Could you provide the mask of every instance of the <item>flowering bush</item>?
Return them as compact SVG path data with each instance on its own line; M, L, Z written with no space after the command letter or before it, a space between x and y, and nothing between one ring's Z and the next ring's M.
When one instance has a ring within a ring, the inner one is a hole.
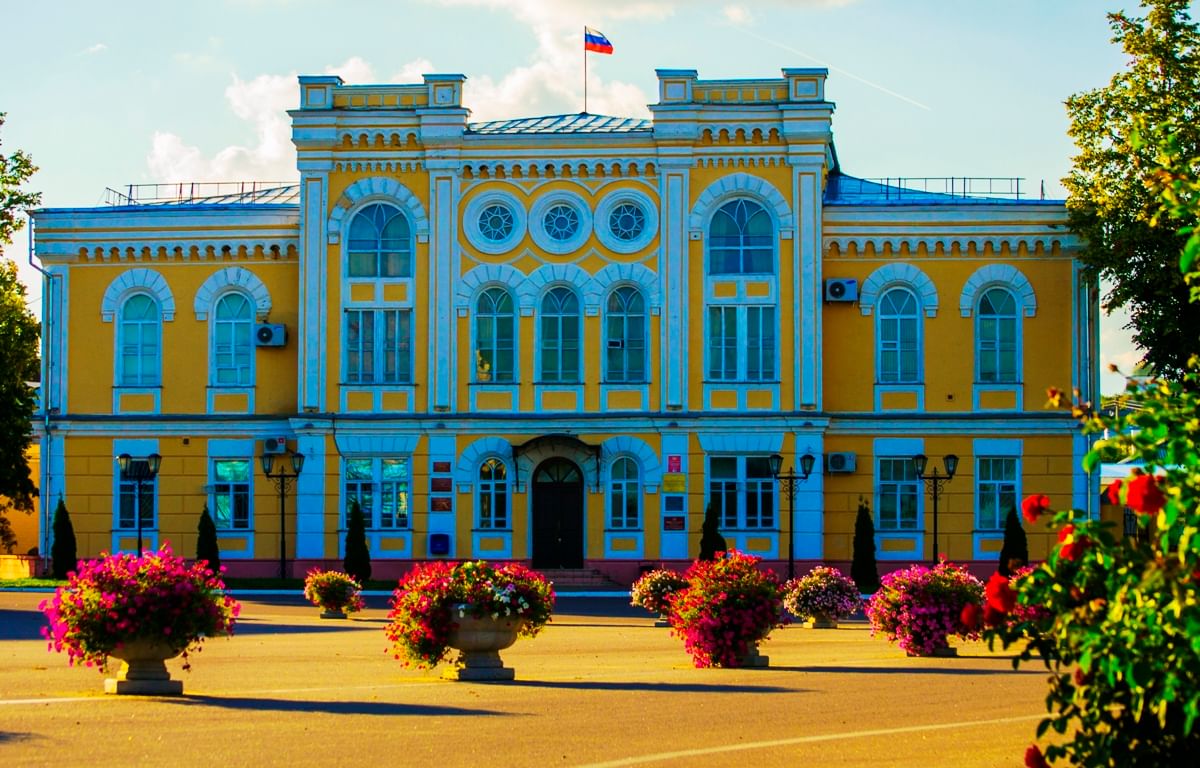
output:
M772 571L761 571L757 568L758 558L735 551L719 553L713 561L696 560L684 574L688 586L669 595L671 634L682 637L696 667L736 667L771 630L790 622L782 607L782 592L778 578Z
M448 639L457 619L469 615L479 618L490 616L494 618L510 617L522 620L520 637L535 637L550 619L555 600L551 584L540 574L516 563L490 564L484 561L453 563L436 561L417 565L401 579L393 595L393 606L385 632L392 645L393 655L407 666L433 667L449 652Z
M872 635L881 631L908 653L926 655L946 646L948 637L953 635L971 639L978 637L977 629L964 624L964 610L969 605L978 605L983 599L983 584L959 566L941 560L933 569L917 564L882 577L882 586L867 603L866 614L872 628Z
M362 610L365 606L361 593L362 586L356 579L342 572L313 569L306 576L304 588L304 597L325 611L336 612L353 612Z
M184 669L190 669L187 652L198 649L204 638L221 634L232 635L240 605L225 593L224 581L203 563L188 565L184 559L174 556L169 544L165 544L159 551L136 556L131 554L103 555L95 560L79 562L77 570L68 574L68 584L57 589L53 597L38 604L50 624L41 630L51 650L68 653L69 663L104 667L110 654L134 639L158 639L184 655Z
M802 620L824 617L836 621L852 614L861 607L861 597L855 582L841 573L837 568L817 566L805 576L787 582L784 587L784 605L793 615Z
M631 605L642 607L651 612L666 615L670 609L668 598L670 594L687 586L687 580L679 573L666 569L655 569L646 573L633 583L631 590Z

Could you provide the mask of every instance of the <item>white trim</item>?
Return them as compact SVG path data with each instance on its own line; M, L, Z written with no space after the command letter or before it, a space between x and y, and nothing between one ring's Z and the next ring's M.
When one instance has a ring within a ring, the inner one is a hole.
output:
M514 302L514 317L519 314L518 310L521 305L522 292L526 290L527 276L510 265L504 264L483 264L473 268L456 280L455 294L454 298L459 317L465 317L469 313L473 314L478 295L489 287L496 286L506 288Z
M458 492L472 492L473 487L478 478L478 471L484 460L494 455L504 461L509 472L515 474L510 442L497 437L485 437L474 441L463 449L454 465L454 477ZM516 483L510 482L510 487ZM474 502L471 507L474 511ZM511 473L510 478L515 479Z
M794 217L785 197L774 185L762 178L745 173L734 173L725 176L711 183L699 196L689 215L688 225L691 230L707 231L707 226L712 214L726 202L737 197L747 197L766 204L767 210L773 213L776 227L780 230L790 230L794 228Z
M334 440L339 454L343 457L382 457L411 456L415 451L420 438L420 434L412 433L408 434L394 433L372 435L368 434L349 434L342 432L334 435Z
M145 268L134 268L121 273L111 282L104 292L101 304L101 318L103 322L113 322L117 313L127 297L135 293L143 292L153 297L159 306L162 322L174 321L175 305L173 295L165 278L157 271Z
M634 253L647 247L658 233L658 209L654 202L648 195L636 189L624 188L609 192L596 207L594 217L594 229L597 239L607 248L617 253L627 254ZM645 219L644 227L640 235L628 241L620 239L613 233L609 224L611 215L614 209L625 202L639 206Z
M236 266L222 269L215 272L207 278L197 291L193 304L195 316L198 321L205 321L219 299L228 290L240 290L249 295L256 311L256 318L260 323L266 320L272 308L272 301L266 285L250 270Z
M923 309L926 316L930 318L936 317L939 304L936 287L932 280L919 268L913 265L901 262L896 262L883 265L874 271L862 284L859 295L859 305L862 316L870 316L878 299L887 289L901 283L913 290L920 305L919 310Z
M607 487L612 463L618 458L625 456L633 458L638 465L640 473L639 481L645 493L653 493L661 483L662 467L657 454L646 442L635 436L621 435L605 440L601 445L601 466L602 482ZM642 513L644 526L645 509L643 505Z
M342 237L343 229L353 219L350 215L369 202L390 202L407 213L411 224L415 242L428 243L429 229L428 216L419 199L406 187L394 179L383 177L368 177L360 180L346 188L334 204L327 221L326 234L328 244L338 244ZM413 259L415 264L415 243Z
M647 314L647 331L649 331L649 317L653 314L658 314L661 308L662 299L659 275L641 264L622 264L610 263L595 273L591 278L591 282L602 308L606 303L609 293L624 285L630 285L641 290L646 304Z
M997 286L1007 288L1014 294L1018 305L1025 317L1036 317L1037 305L1033 286L1018 268L1005 264L988 264L978 269L967 279L960 297L960 315L965 318L971 317L980 296L986 289Z
M573 191L560 189L545 194L538 198L530 209L529 216L529 232L535 243L546 253L560 255L571 253L581 248L591 235L593 226L591 208L581 195ZM571 207L578 217L578 226L574 235L566 240L557 240L551 237L544 227L544 217L551 207L562 204Z
M700 432L696 436L705 454L768 454L781 452L784 438L784 432L760 432L729 434L725 433L710 433Z
M476 250L488 254L500 254L510 251L524 239L527 231L527 219L525 205L518 200L514 194L505 190L490 190L474 196L464 209L462 227L467 239ZM479 226L479 219L485 208L495 204L502 205L508 209L513 218L512 229L509 236L499 241L492 241L484 236Z
M972 444L973 455L977 457L998 458L1019 457L1023 456L1023 441L1018 439L975 438Z

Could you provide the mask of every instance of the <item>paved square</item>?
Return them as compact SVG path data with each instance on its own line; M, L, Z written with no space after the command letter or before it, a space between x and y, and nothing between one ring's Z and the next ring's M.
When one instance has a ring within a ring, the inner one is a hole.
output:
M385 651L386 599L370 598L367 610L346 621L320 620L317 609L292 598L246 598L235 638L208 641L186 674L175 659L167 665L186 687L180 699L104 696L102 675L93 670L67 667L65 655L46 653L36 606L45 594L0 593L0 753L6 768L52 764L188 766L240 765L631 766L679 765L988 767L1018 765L1044 709L1047 672L1031 666L1014 673L1009 660L978 643L959 644L960 658L909 658L858 622L830 631L787 626L762 646L771 668L751 670L694 670L680 640L653 625L653 617L619 599L561 598L554 622L535 640L522 640L501 655L517 674L515 683L477 684L442 681L436 671L406 670Z

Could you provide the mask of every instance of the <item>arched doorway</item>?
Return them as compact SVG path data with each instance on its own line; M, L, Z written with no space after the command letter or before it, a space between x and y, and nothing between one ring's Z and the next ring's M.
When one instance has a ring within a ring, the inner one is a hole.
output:
M541 463L533 473L532 564L534 568L582 568L584 559L583 515L584 497L583 476L578 466L566 458L554 457Z

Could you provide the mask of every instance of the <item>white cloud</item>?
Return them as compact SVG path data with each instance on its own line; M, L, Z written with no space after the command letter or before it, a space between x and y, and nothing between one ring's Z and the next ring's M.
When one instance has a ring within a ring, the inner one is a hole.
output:
M722 11L726 20L732 24L740 26L749 24L753 22L753 17L750 11L745 6L737 5L728 5Z
M104 43L97 43L79 52L79 55L92 55L100 53L108 49Z

